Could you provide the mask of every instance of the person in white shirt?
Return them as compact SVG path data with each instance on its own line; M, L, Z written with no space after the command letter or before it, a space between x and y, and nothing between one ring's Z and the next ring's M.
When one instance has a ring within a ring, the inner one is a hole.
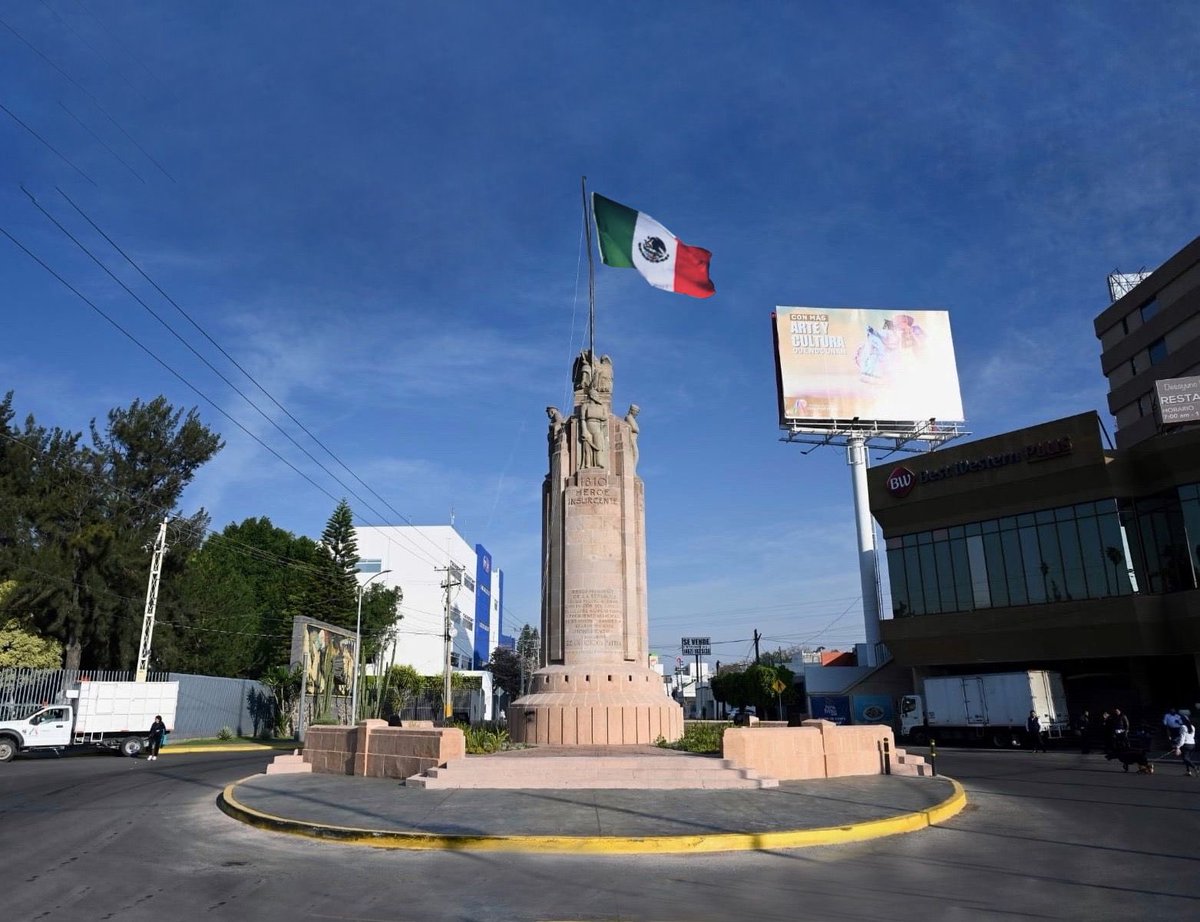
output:
M1189 717L1182 717L1176 744L1176 748L1181 757L1185 770L1185 776L1197 776L1197 767L1191 758L1195 745L1195 727Z

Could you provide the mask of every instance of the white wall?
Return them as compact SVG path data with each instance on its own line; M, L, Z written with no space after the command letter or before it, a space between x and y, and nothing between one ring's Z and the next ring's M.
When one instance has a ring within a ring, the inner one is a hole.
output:
M444 633L445 593L441 586L446 577L445 568L452 565L460 567L474 580L477 568L476 550L450 526L380 526L357 528L355 532L360 560L380 560L382 569L392 571L374 579L372 585L380 583L390 588L400 587L404 593L396 645L384 652L384 666L408 664L424 675L442 674L444 659L443 637ZM475 616L475 592L463 585L452 592L452 601L472 623ZM469 658L474 646L474 629L459 623L453 649ZM493 634L498 620L498 610L492 619ZM371 575L363 572L359 577L361 584Z

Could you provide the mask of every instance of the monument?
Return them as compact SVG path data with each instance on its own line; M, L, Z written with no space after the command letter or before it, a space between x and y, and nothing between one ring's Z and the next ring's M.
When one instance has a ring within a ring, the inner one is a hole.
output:
M516 742L556 746L653 744L659 737L673 742L683 735L682 707L666 695L662 677L648 666L644 484L636 474L639 407L631 405L624 419L612 414L612 360L585 349L573 363L573 411L566 417L555 407L548 407L549 470L543 486L541 646L541 667L533 673L531 692L513 702L508 709L509 736Z

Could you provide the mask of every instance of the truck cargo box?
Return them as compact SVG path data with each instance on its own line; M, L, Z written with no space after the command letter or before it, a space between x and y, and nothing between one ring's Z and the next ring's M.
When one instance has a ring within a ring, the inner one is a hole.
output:
M77 711L75 730L76 737L98 734L146 733L157 715L161 715L169 731L174 728L179 688L179 682L129 682L85 681L80 684L76 705Z

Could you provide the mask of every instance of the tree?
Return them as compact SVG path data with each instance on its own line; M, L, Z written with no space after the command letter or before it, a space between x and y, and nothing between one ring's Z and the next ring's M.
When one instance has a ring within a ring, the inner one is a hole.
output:
M10 446L0 458L0 488L5 494L0 513L14 538L0 549L0 574L18 580L3 606L4 613L28 612L37 631L64 644L65 667L130 668L136 660L152 545L160 519L174 512L182 492L200 467L221 449L220 437L201 423L195 411L176 410L162 397L110 411L103 430L91 421L91 445L83 444L81 434L39 426L30 415L21 431L11 429L11 394L0 406L0 421ZM161 576L164 584L182 571L189 547L197 546L208 519L201 510L185 522L175 554L167 554Z
M328 557L315 541L274 526L267 517L259 517L228 525L218 534L212 534L190 557L185 577L165 589L173 590L168 603L175 616L160 629L174 644L175 657L169 664L177 670L227 676L260 677L275 666L288 666L293 615L308 613L304 603L314 573L322 572Z
M324 554L311 576L303 603L305 610L301 613L341 627L353 629L356 621L358 584L356 573L359 559L354 531L352 511L346 500L342 498L328 520L319 543Z
M742 708L751 703L745 679L744 671L740 669L730 668L723 669L711 678L710 684L715 701L736 708Z
M400 606L403 600L403 590L399 586L390 588L377 583L373 583L367 587L362 599L362 619L361 623L362 655L364 663L377 659L384 650L395 641L399 628L399 623L403 616L400 611Z
M507 700L511 701L521 696L522 690L522 661L515 651L504 647L498 647L493 650L491 658L485 668L492 673L494 686L504 691Z
M521 670L521 695L525 694L528 689L531 675L541 665L541 642L538 630L527 624L522 627L522 629L516 643L516 652Z
M52 669L60 667L62 660L62 646L55 641L40 637L26 626L27 619L12 616L6 620L0 619L0 668L12 668ZM0 584L0 601L10 592L15 585L12 581Z
M794 674L785 667L775 666L751 665L743 673L747 703L755 706L761 716L773 710L778 703L782 708L782 703L794 700ZM782 684L784 691L777 691L777 682Z

